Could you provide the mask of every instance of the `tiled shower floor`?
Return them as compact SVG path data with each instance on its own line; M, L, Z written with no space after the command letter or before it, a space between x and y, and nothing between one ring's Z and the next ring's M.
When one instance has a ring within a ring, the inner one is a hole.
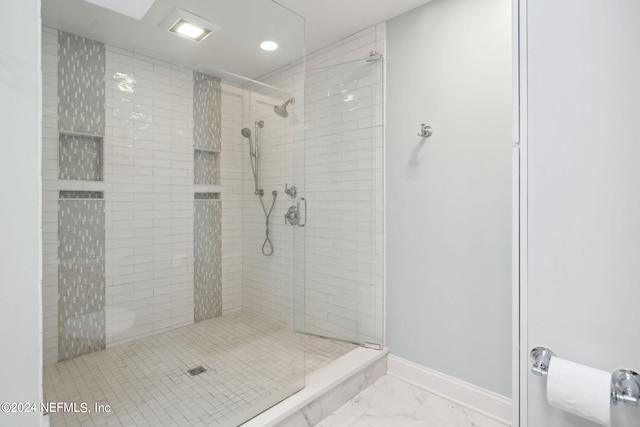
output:
M74 402L87 404L88 413L70 411L50 413L51 426L228 426L237 424L253 406L265 408L283 398L301 384L303 366L302 349L306 350L306 373L312 372L326 365L356 347L352 344L292 332L289 327L246 312L237 312L159 334L44 367L44 393L46 402ZM192 377L185 371L198 366L204 367L207 371ZM95 404L110 405L110 412L95 412Z

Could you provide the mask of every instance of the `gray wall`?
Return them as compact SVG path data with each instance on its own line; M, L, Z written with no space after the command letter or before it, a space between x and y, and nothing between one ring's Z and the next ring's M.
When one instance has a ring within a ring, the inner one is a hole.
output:
M0 149L0 254L0 340L2 344L0 370L0 402L40 402L42 361L41 349L40 278L40 196L39 192L40 122L40 78L39 74L40 44L39 0L24 0L4 3L4 16L12 17L0 28L0 100L0 127L2 134ZM37 426L40 421L40 413L17 414L0 412L0 426Z
M510 396L511 380L511 191L511 6L509 0L436 0L389 21L387 28L386 180L387 210L387 342L393 354L503 395ZM416 135L420 122L433 125L435 135L424 141Z

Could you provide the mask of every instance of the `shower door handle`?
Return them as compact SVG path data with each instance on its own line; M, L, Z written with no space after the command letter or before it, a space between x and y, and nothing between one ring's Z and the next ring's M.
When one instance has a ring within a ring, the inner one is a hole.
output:
M307 200L303 197L302 197L297 201L298 212L300 212L300 202L303 201L304 201L304 223L298 223L299 228L300 227L302 227L306 226L307 222Z

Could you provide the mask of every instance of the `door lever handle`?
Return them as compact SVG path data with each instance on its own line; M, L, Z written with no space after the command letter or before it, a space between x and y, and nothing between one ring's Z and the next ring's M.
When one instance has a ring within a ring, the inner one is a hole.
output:
M299 228L300 227L302 227L306 226L307 222L307 200L303 197L302 197L298 200L297 205L299 214L300 212L300 202L303 201L304 203L304 223L298 223Z

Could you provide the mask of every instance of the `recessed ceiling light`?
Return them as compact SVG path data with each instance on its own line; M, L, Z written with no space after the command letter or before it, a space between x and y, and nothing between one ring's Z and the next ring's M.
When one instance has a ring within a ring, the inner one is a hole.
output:
M268 41L263 41L260 45L261 48L266 51L273 51L277 49L278 48L278 44L276 42L267 40Z
M186 38L196 41L200 41L202 40L211 33L211 30L202 27L196 24L189 22L184 19L181 19L171 27L169 31Z
M222 29L219 26L201 17L175 7L159 25L159 27L169 31L174 34L194 41L202 41L212 33Z

